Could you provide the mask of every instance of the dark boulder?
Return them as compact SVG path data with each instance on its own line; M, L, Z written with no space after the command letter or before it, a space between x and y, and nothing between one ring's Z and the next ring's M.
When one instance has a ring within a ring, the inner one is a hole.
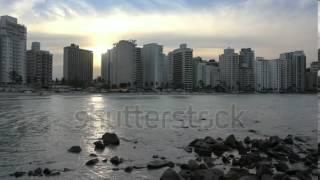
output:
M247 136L244 140L245 145L246 144L250 144L251 142L251 141L250 137Z
M281 172L285 172L289 170L289 169L288 165L284 162L281 162L277 163L274 165L277 171Z
M104 143L101 141L96 141L95 143L94 141L95 149L96 150L103 150L105 147Z
M80 146L73 146L67 150L70 152L73 153L80 153L82 150Z
M232 148L236 148L238 142L237 141L234 135L231 135L229 136L225 139L224 144Z
M162 175L160 179L161 180L182 180L181 176L173 169L172 168L168 168Z
M215 143L217 144L212 145L212 149L213 153L217 156L220 156L225 152L229 150L230 150L228 146L227 147L224 143L218 142L220 143Z
M152 161L147 164L147 168L150 169L159 169L164 167L168 167L171 163L171 165L173 164L166 160L155 160L153 161Z
M261 180L255 175L245 175L247 176L243 176L238 179L240 180Z
M249 174L248 170L240 168L231 168L227 174L225 175L223 179L226 180L238 180L240 177L249 175Z
M284 141L284 143L292 145L293 143L294 145L293 136L292 135L288 135L283 141Z
M117 135L113 133L105 133L102 137L103 142L105 146L111 145L115 145L115 146L120 144L120 141Z
M271 148L276 146L280 144L281 143L281 139L277 136L273 136L269 138L269 142L267 143L269 143L269 147Z
M43 171L43 173L46 177L47 176L51 175L51 170L47 168L46 167Z
M86 162L87 167L88 166L92 166L98 163L99 161L99 159L97 158L93 159L92 159Z
M9 175L17 178L18 178L23 176L27 173L25 172L20 171L16 172Z
M193 171L194 170L195 170L199 169L199 165L197 161L193 160L189 160L188 165L189 169Z
M38 168L34 170L33 175L34 176L43 176L42 169L43 168Z
M131 166L126 167L124 170L126 173L131 173L133 171L133 167Z
M260 177L262 177L262 175L273 175L272 165L270 163L266 162L260 162L262 163L258 163L256 169L256 175Z
M123 159L118 157L119 156L115 156L111 158L110 161L113 165L118 165L122 163L123 161Z
M88 156L93 157L97 157L97 155L93 153L92 153Z

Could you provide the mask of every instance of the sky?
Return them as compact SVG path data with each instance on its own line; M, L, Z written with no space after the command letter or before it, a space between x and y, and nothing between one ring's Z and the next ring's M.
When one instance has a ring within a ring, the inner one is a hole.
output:
M63 47L76 43L82 48L94 51L94 77L100 75L101 54L111 48L113 44L123 39L127 40L132 39L136 40L139 46L149 43L156 42L163 45L166 53L176 48L182 43L187 43L189 47L194 48L194 56L200 56L206 59L218 59L219 54L222 54L224 48L231 47L237 51L241 48L253 48L257 56L272 59L278 58L280 53L297 50L304 50L307 56L308 64L317 59L316 49L318 45L317 14L318 5L316 0L0 0L0 15L10 15L18 18L19 23L26 25L28 30L28 48L30 48L32 40L41 42L42 49L51 51L54 56L53 76L61 79L63 64Z

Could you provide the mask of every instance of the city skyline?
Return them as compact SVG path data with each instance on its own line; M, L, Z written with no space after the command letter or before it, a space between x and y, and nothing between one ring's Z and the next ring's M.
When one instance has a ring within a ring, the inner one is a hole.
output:
M1 15L7 14L18 18L20 23L28 27L27 49L29 49L32 41L40 41L44 50L50 50L53 55L53 77L62 77L63 53L63 48L72 43L78 44L85 49L92 50L94 54L94 77L100 74L100 68L101 54L112 48L113 44L122 39L136 39L139 46L150 43L157 43L163 45L165 54L172 50L182 43L187 43L194 51L194 56L200 56L206 59L218 59L219 55L223 53L223 48L232 47L237 51L243 48L251 48L256 52L256 56L260 56L270 59L279 58L279 53L300 50L304 50L306 54L308 67L311 62L316 60L317 37L317 5L315 1L297 0L293 2L288 0L280 1L264 0L256 2L252 0L244 1L226 1L222 2L205 0L199 1L190 1L182 0L173 2L165 1L121 1L117 2L107 1L44 1L40 0L26 1L16 1L9 3L5 0L0 0L0 6L5 7L0 10Z

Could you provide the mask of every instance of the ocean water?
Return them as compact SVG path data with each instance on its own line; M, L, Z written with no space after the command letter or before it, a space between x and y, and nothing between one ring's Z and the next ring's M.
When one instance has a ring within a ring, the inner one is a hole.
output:
M33 97L24 96L6 98L0 97L0 179L15 179L8 176L12 172L33 170L38 167L54 169L68 168L73 171L63 173L59 176L49 179L158 179L165 169L153 170L140 169L128 174L122 170L114 171L115 166L110 163L99 162L95 167L88 167L83 164L90 159L89 153L96 153L100 160L117 155L125 160L123 164L119 165L120 169L130 165L145 166L151 159L154 154L177 163L182 163L194 158L194 154L189 154L182 149L194 139L208 136L224 138L233 133L239 140L247 136L261 138L276 135L283 137L289 134L300 136L305 139L310 147L316 148L318 127L318 99L316 95L285 95L271 94L249 95L130 95L57 95ZM105 132L115 132L120 138L121 143L119 147L107 148L102 152L95 152L93 142L100 138ZM79 145L83 148L81 154L69 154L66 149L74 145ZM253 128L257 133L247 132ZM26 175L23 179L29 179Z

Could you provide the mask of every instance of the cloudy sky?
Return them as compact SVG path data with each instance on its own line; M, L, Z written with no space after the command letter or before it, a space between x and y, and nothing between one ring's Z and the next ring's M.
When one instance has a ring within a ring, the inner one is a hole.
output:
M227 46L237 49L244 47L252 47L256 52L256 56L262 56L270 59L278 57L281 52L297 50L305 50L308 63L316 59L317 37L317 0L312 0L0 0L0 15L9 15L17 17L20 23L25 24L28 29L28 48L32 41L41 41L43 49L51 51L54 55L54 77L62 77L62 63L63 47L73 43L79 44L81 48L86 48L94 51L94 76L100 75L100 54L111 48L112 44L122 39L136 39L139 46L146 43L157 42L165 46L165 53L179 46L180 43L187 43L194 51L194 56L201 56L206 59L217 58Z

